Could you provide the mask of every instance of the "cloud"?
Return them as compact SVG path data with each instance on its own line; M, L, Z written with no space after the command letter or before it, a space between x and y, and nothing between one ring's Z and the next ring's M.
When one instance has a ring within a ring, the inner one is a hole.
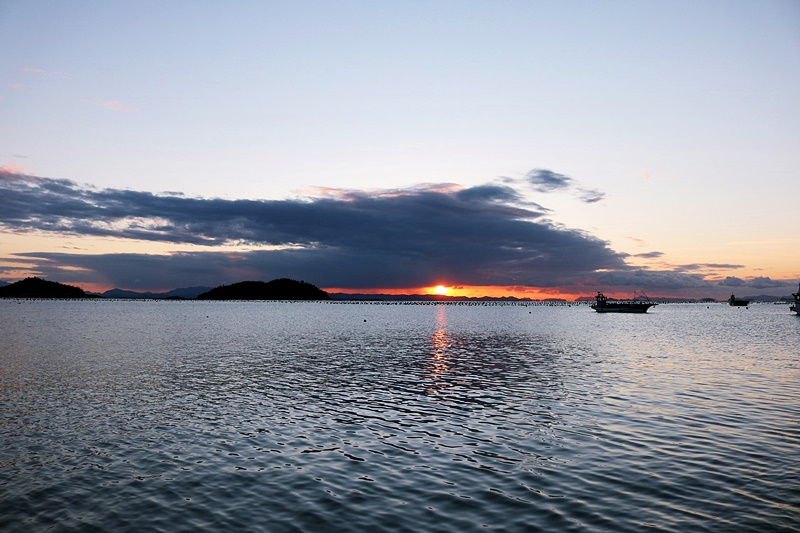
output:
M552 288L566 292L590 294L597 290L626 292L635 289L672 294L722 291L721 287L743 286L782 289L787 283L761 276L748 281L733 277L717 280L706 279L709 269L741 269L741 265L706 263L681 265L670 270L654 270L627 265L627 254L612 250L607 243L583 231L563 227L547 220L548 211L525 200L525 195L510 185L486 184L467 188L451 184L425 184L403 189L369 191L329 189L317 190L299 198L279 200L208 199L189 197L182 194L94 188L70 180L37 177L0 169L0 231L45 233L203 246L199 251L167 253L90 254L44 251L20 253L0 260L0 271L19 272L22 267L33 274L72 284L93 284L137 290L162 290L195 285L213 286L250 279L296 278L324 287L359 288L413 288L443 283L463 285ZM634 257L660 258L663 252L646 252ZM239 244L248 251L228 252Z
M0 166L0 173L27 173L29 170L22 165L14 161L7 161Z
M49 72L44 69L38 67L28 66L24 66L20 68L20 71L24 73L35 74L46 74Z
M226 282L239 281L230 272L247 273L256 279L277 276L301 277L321 286L366 287L416 287L447 279L470 285L514 285L553 286L577 283L599 269L626 269L625 255L611 250L606 242L580 231L564 228L546 220L543 208L521 202L522 196L511 187L487 184L468 188L431 186L389 191L341 191L339 195L282 200L246 200L204 199L126 190L85 188L70 180L32 177L8 172L0 174L0 192L4 199L0 227L17 232L45 232L81 236L96 236L208 246L209 251L166 256L132 255L89 256L47 253L25 254L26 258L43 260L41 269L84 268L119 282L145 277L147 268L175 272L213 271ZM237 254L210 251L215 247L234 244L276 248ZM150 265L131 269L130 264ZM176 275L185 285L186 276Z
M582 201L586 203L596 203L605 199L605 193L597 189L583 187L576 184L577 183L573 178L545 169L535 169L528 172L525 176L525 180L535 191L545 193L573 189L576 191L576 196Z
M569 188L573 180L567 176L545 169L535 169L528 172L526 176L528 183L537 191L545 193Z
M673 295L686 294L692 297L698 297L702 295L711 295L722 296L720 287L741 287L753 289L775 289L771 292L781 295L781 291L791 292L791 288L796 287L796 282L792 280L774 280L768 277L757 277L747 280L729 275L723 280L708 279L704 273L678 270L621 269L615 271L599 273L593 280L600 286L607 287L638 289ZM742 265L733 265L709 263L698 265L684 265L691 266L731 268L738 268Z
M655 251L651 252L648 252L644 253L634 254L634 257L648 259L653 259L662 257L664 255L663 252Z
M130 112L139 113L139 109L131 106L125 105L116 100L92 99L83 99L82 102L116 112L123 112L127 113Z
M756 289L769 289L787 286L787 282L782 280L774 280L769 277L758 276L749 280L745 280L735 277L727 277L718 284L723 286L736 287L744 287Z
M740 287L745 285L745 281L743 279L733 276L729 276L717 283L721 286L732 287Z
M793 287L794 281L780 280L774 280L769 277L758 276L748 280L732 276L729 276L718 282L718 285L728 287L742 287L754 289L764 289L787 288Z
M744 268L744 265L736 264L712 263L693 263L691 264L685 264L674 266L673 268L678 271L688 272L695 271L722 270L731 270Z
M76 78L71 74L54 71L38 67L28 65L20 67L19 71L23 73L41 77L58 79L65 80L72 80Z
M590 203L594 203L602 201L605 197L605 193L596 189L590 189L579 187L577 189L579 193L578 196L583 202Z
M602 285L671 291L687 289L710 289L716 286L712 282L705 280L701 274L688 274L671 271L657 271L641 269L636 270L618 271L601 273L598 277L598 282Z
M780 287L785 285L784 281L777 280L773 280L769 277L758 276L754 278L748 282L748 286L754 288L760 289L773 288Z

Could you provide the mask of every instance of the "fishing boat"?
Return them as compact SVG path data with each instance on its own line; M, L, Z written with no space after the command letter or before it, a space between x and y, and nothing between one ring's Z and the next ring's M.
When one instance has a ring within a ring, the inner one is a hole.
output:
M732 306L748 306L750 302L749 300L744 299L736 298L734 294L731 294L730 298L728 300L729 305Z
M794 303L795 304L790 307L790 311L793 311L799 314L800 314L800 285L799 285L797 293L792 293L792 295L794 299Z
M635 292L632 300L609 300L602 292L598 292L596 298L596 303L590 306L598 313L612 312L623 313L646 313L649 308L658 304L651 301L642 291Z

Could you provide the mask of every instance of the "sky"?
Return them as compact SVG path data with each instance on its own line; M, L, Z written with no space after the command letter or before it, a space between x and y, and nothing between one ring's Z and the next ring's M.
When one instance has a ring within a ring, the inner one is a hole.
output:
M640 289L653 296L726 298L729 294L788 296L800 283L800 232L797 227L800 166L800 6L796 0L631 2L627 1L211 2L206 0L162 2L0 0L0 280L11 282L34 275L96 291L114 288L148 291L290 277L336 292L430 293L440 284L453 296L579 297L602 291L622 297Z

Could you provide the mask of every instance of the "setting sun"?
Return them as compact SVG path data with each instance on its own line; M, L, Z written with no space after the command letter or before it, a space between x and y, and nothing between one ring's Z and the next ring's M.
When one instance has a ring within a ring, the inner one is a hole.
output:
M434 292L438 295L446 295L448 292L448 288L442 285L439 285L435 287Z

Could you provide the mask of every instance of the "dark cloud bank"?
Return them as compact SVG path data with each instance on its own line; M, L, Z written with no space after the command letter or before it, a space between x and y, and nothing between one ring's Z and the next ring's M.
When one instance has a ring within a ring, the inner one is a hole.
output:
M33 264L38 275L66 282L98 282L118 287L143 290L228 283L249 279L295 278L323 287L372 288L410 288L439 284L561 287L575 291L614 286L650 289L711 288L714 284L687 272L659 272L632 268L625 262L626 254L611 250L607 243L579 230L564 228L547 220L548 210L537 204L526 202L516 188L506 185L484 185L464 189L443 185L382 192L336 191L314 197L280 200L236 200L191 198L175 193L154 194L149 192L85 187L69 180L33 177L0 171L0 227L12 232L44 232L80 236L99 236L205 246L208 251L155 255L138 253L93 255L76 253L30 252L5 261L6 265ZM538 169L527 174L527 186L544 194L571 187L589 204L603 195L597 190L587 199L569 177ZM279 247L245 252L212 251L222 246Z

